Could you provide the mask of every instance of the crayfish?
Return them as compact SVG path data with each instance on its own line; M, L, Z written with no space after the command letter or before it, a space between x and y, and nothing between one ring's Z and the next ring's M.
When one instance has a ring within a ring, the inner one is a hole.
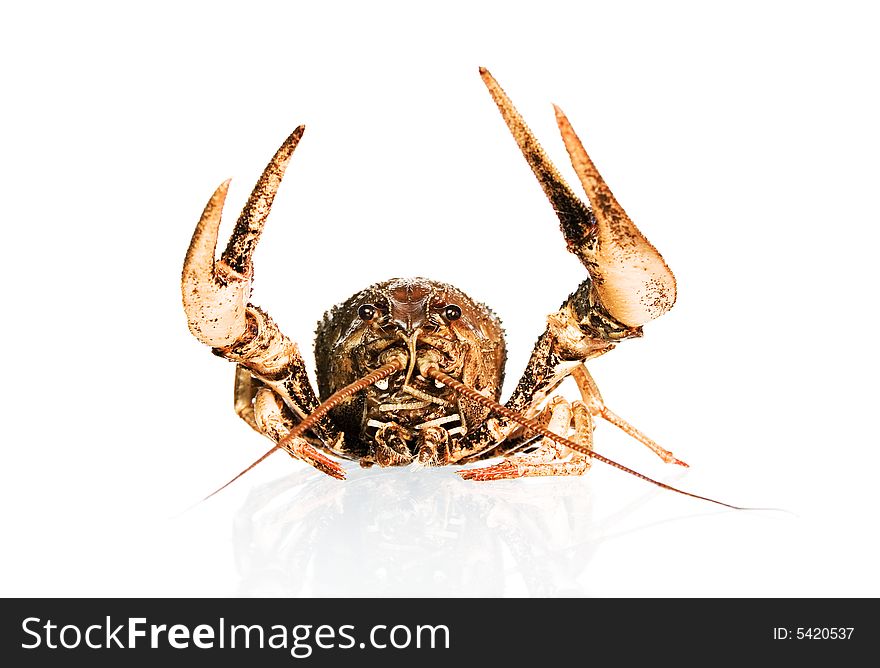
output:
M498 83L484 67L479 72L509 129L557 215L567 247L587 269L587 277L547 320L546 328L538 338L526 368L506 404L499 404L507 350L500 322L490 309L451 285L423 278L395 278L367 287L326 313L318 325L315 346L317 393L312 386L298 345L283 334L265 311L250 303L253 255L287 165L305 130L301 125L284 141L260 177L219 260L215 258L218 230L229 181L220 185L204 209L185 259L182 278L183 302L191 334L235 365L234 411L255 430L273 441L273 447L239 476L279 449L337 479L346 475L336 458L355 460L365 467L462 465L494 458L499 462L458 471L463 478L478 481L535 476L583 475L597 459L669 490L704 499L647 477L594 451L593 428L597 418L611 422L671 464L687 465L608 409L585 363L612 350L624 339L641 336L643 325L669 311L676 299L676 280L658 251L638 230L608 188L562 111L555 106L556 120L572 164L590 203L580 198L564 180ZM576 382L582 399L571 402L553 392L567 376Z

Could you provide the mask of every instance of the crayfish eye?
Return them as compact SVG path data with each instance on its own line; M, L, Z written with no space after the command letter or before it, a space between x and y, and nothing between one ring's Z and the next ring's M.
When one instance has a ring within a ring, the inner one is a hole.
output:
M445 307L444 314L447 320L452 321L456 320L460 318L462 314L462 310L459 306L454 304L451 304Z
M371 304L363 304L359 306L357 311L358 315L362 320L367 321L371 320L375 317L376 313L376 308Z

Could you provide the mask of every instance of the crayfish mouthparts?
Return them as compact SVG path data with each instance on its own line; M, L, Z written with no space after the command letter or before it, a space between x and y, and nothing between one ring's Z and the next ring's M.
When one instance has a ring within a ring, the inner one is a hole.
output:
M413 381L422 386L432 387L436 389L443 389L444 385L438 381L431 381L419 370L427 365L433 365L452 375L456 375L461 367L461 361L434 348L429 345L421 345L420 332L416 331L411 337L404 337L406 348L394 348L383 351L379 358L379 366L393 362L400 363L402 371L374 383L374 387L382 391L386 391L390 388L395 388L399 391L405 391L415 389L412 385ZM363 374L369 373L372 369L365 367Z

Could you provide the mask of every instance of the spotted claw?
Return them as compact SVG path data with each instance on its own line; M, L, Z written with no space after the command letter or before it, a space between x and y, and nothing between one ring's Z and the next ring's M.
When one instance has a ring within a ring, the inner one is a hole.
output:
M267 166L249 198L236 224L226 248L218 261L215 256L222 211L230 181L226 181L219 186L210 199L195 230L184 263L182 275L182 299L190 331L200 341L215 348L230 346L239 341L248 331L247 308L253 274L252 257L288 163L304 131L301 125L287 139Z

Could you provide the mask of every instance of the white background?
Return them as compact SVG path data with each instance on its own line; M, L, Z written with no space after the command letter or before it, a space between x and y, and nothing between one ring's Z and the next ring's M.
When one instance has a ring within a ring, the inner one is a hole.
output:
M878 23L869 3L555 3L147 3L33 3L5 9L0 26L3 97L0 119L4 281L0 594L7 596L172 596L277 595L878 596L877 285L878 221ZM374 280L415 274L451 282L494 307L509 332L508 394L544 321L582 278L584 269L566 251L555 219L476 74L479 64L491 69L572 182L549 103L562 105L620 202L668 261L679 282L676 308L591 367L609 405L691 464L690 471L671 470L608 424L596 429L596 450L683 488L737 504L786 510L737 512L660 491L598 463L586 478L464 484L447 468L419 473L349 469L352 480L340 484L278 454L211 501L190 507L264 451L268 445L232 413L232 368L189 336L179 298L180 265L193 228L214 187L233 176L223 230L227 232L265 162L296 124L307 124L259 249L254 297L303 348L310 364L312 329L323 311Z

